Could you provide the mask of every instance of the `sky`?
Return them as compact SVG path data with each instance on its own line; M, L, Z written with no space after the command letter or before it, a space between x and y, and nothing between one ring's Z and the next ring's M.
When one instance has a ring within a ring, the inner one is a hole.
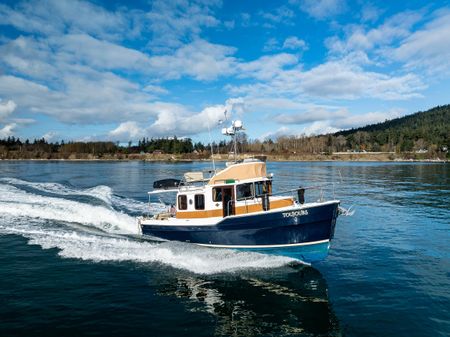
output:
M262 140L287 135L306 135L327 133L379 122L450 103L450 1L273 0L247 1L194 0L116 1L52 0L10 1L0 0L0 138L11 136L27 139L44 138L49 141L83 141L106 140L126 142L148 137L191 137L195 142L224 139L219 130L237 119L242 120L249 138Z

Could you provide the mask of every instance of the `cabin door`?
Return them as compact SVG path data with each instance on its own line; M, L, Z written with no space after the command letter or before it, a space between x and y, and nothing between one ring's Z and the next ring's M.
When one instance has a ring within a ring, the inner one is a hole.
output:
M222 197L223 211L223 215L224 217L235 214L235 206L233 188L231 187L223 187L222 190Z

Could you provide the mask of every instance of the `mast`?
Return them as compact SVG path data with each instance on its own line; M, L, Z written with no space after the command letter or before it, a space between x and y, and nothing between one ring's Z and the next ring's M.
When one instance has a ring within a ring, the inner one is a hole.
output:
M222 134L224 135L231 136L233 139L233 145L234 161L236 164L237 160L237 132L244 130L243 124L241 120L235 120L237 121L232 121L232 125L230 127L222 129Z

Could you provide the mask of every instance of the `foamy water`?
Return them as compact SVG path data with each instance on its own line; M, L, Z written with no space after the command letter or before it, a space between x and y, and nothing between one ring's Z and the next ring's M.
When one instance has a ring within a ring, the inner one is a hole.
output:
M138 234L136 219L122 210L133 212L145 209L146 204L132 199L116 196L108 186L98 186L86 189L78 189L55 183L36 183L10 178L0 180L0 234L11 234L20 235L28 239L29 244L38 245L45 249L58 248L60 257L96 261L130 261L143 264L148 263L159 263L201 274L209 274L257 268L277 268L292 262L290 258L222 249L211 249L188 244L172 242L156 243L135 239L129 236ZM86 196L101 201L100 205L70 199L66 196ZM52 196L39 194L41 191Z
M147 204L139 201L114 195L112 189L108 186L101 185L90 188L82 189L78 189L70 187L57 183L50 183L30 182L14 178L0 178L0 184L4 183L14 186L28 188L37 191L53 194L59 197L66 196L85 196L93 198L103 202L106 205L125 209L131 212L145 212L147 209Z

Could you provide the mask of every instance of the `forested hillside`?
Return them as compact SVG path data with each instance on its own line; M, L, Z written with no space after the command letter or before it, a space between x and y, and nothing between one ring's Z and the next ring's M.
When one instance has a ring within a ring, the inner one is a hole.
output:
M404 154L404 158L431 158L436 157L445 158L448 154L450 131L450 105L436 107L427 111L417 113L403 117L355 129L341 131L333 134L312 136L281 136L274 140L268 139L262 142L257 140L248 140L243 147L243 151L256 152L294 154L332 154L338 152L364 153L369 152L390 152L398 154Z
M371 150L376 150L383 148L401 152L417 150L424 150L437 151L449 145L450 129L450 105L438 106L432 109L403 117L359 128L339 132L334 134L335 137L344 136L350 144L357 144Z

